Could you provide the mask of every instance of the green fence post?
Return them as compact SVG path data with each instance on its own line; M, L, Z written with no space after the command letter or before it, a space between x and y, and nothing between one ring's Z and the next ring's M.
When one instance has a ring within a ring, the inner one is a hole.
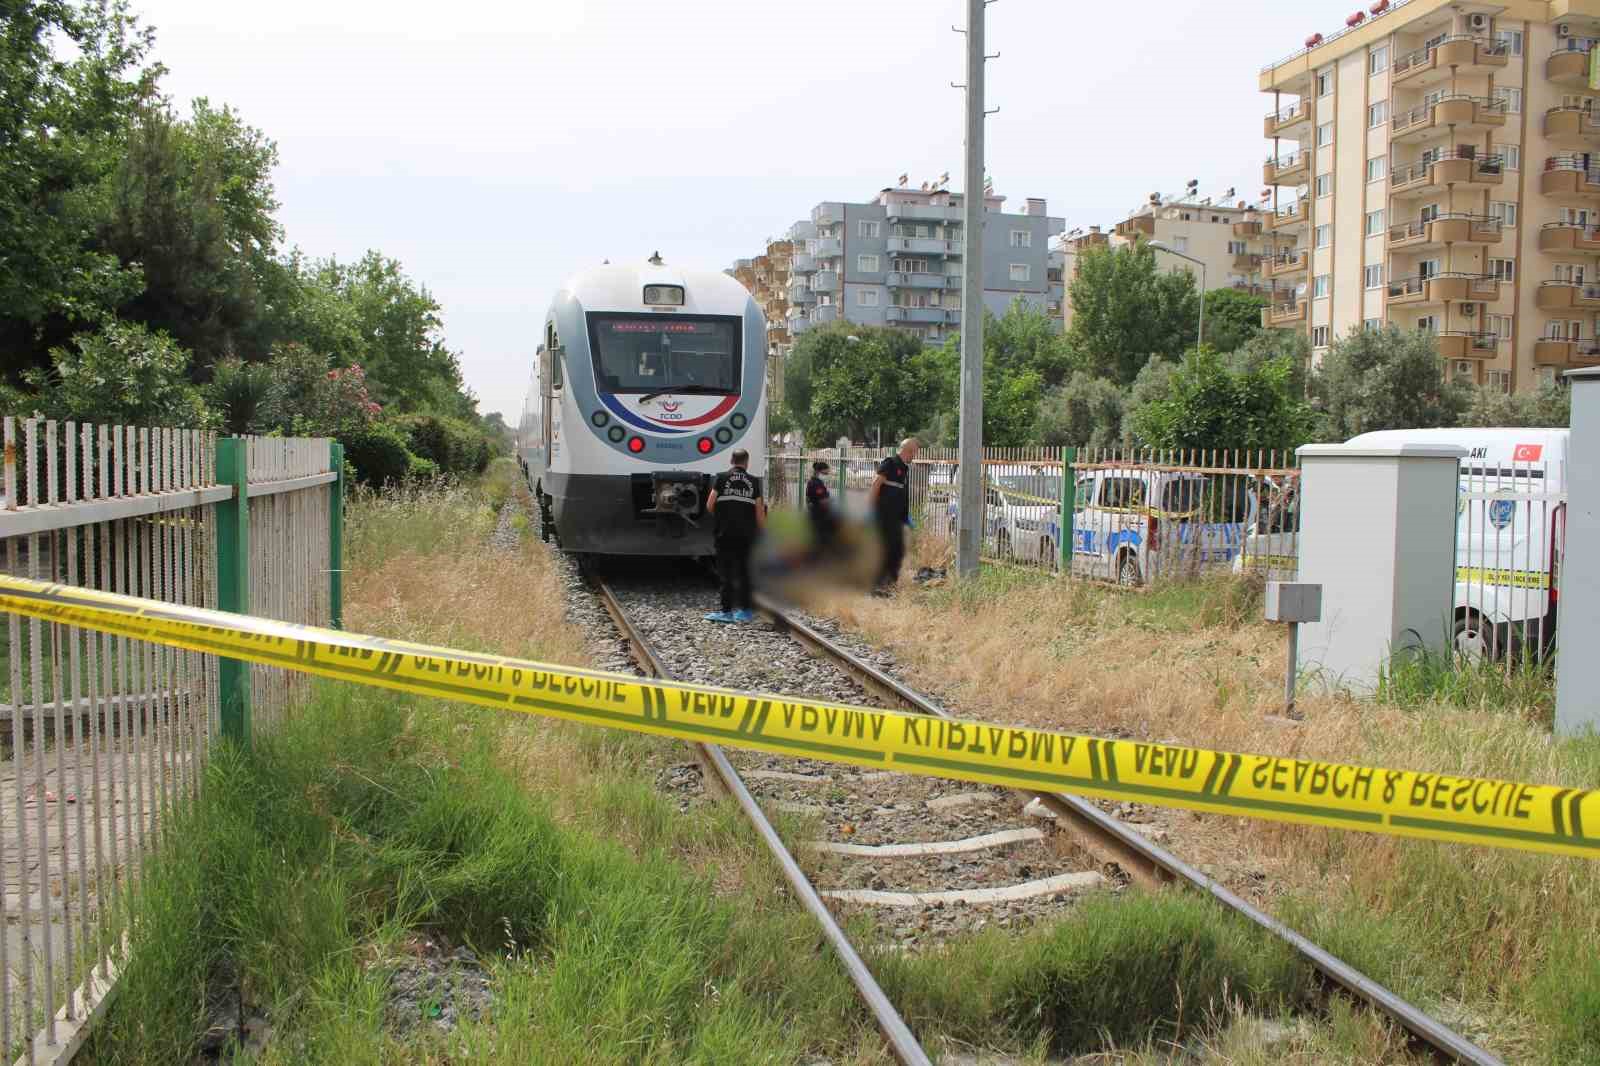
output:
M330 484L329 537L330 624L333 629L342 629L343 571L342 545L344 482L344 450L342 444L333 441L330 445L330 465L335 476Z
M217 482L233 488L233 496L216 504L217 538L217 605L221 611L245 614L249 612L249 509L247 481L246 439L237 437L221 437L216 442L215 463ZM220 725L223 736L244 747L249 747L251 735L250 666L243 661L223 657L218 662Z
M1075 479L1074 475L1075 447L1065 447L1062 451L1062 474L1060 500L1060 534L1058 538L1058 548L1061 558L1060 564L1062 575L1069 577L1074 548L1073 522L1075 507Z

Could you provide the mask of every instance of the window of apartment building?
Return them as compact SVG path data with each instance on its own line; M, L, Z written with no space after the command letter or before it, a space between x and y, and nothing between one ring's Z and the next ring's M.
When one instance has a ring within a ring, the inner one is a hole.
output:
M1520 170L1520 146L1508 144L1494 145L1494 154L1500 156L1503 169L1513 171Z
M1185 236L1178 236L1173 239L1173 246L1176 251L1181 252L1188 252L1188 238Z
M859 272L866 273L877 273L880 269L880 257L876 254L860 254L858 257L857 268Z
M1382 329L1382 320L1379 318L1366 318L1363 322L1363 328L1368 331L1377 331Z
M1437 334L1437 321L1433 315L1427 315L1419 318L1416 324L1416 330L1421 333L1433 334Z
M1440 262L1438 259L1430 258L1421 260L1417 263L1417 276L1421 278L1430 278L1439 274L1440 270Z
M1333 123L1329 122L1318 125L1316 133L1316 143L1318 147L1327 146L1333 144Z
M1331 71L1317 74L1317 96L1321 98L1332 94L1333 88L1333 73Z
M1010 230L1010 247L1015 248L1029 248L1032 246L1031 235L1031 231L1027 230Z
M1366 180L1370 182L1381 180L1387 176L1387 158L1383 156L1375 156L1367 159Z
M1581 320L1547 320L1544 335L1545 339L1556 340L1581 340L1583 335L1583 324Z
M1322 298L1328 296L1330 285L1330 276L1326 274L1318 275L1313 279L1312 294L1312 298Z
M1385 211L1381 209L1366 213L1365 226L1365 236L1371 236L1381 235L1385 228Z
M897 258L891 260L891 269L897 272L908 273L929 273L929 260L917 258Z
M1485 330L1493 334L1501 341L1511 341L1513 333L1513 317L1509 315L1490 314L1485 316L1484 321Z
M1506 227L1513 227L1517 225L1518 215L1518 205L1513 202L1491 202L1489 206L1489 213L1491 217L1497 219Z
M1494 93L1494 99L1505 101L1505 112L1513 114L1520 113L1522 109L1522 92L1520 88L1495 88Z
M1556 386L1556 369L1553 367L1535 367L1535 375L1539 388L1550 388Z
M1316 227L1314 243L1315 247L1320 248L1327 247L1331 242L1331 225L1324 224Z
M1235 240L1228 242L1228 247L1229 253L1236 256L1247 254L1247 242L1243 241Z
M1364 284L1366 289L1375 289L1383 286L1383 264L1369 264L1364 269Z
M1028 282L1031 277L1031 266L1027 264L1011 263L1009 269L1009 276L1011 281L1016 282Z
M881 232L880 227L881 225L879 221L866 220L858 220L858 237L865 238L878 238Z
M1332 176L1328 174L1325 174L1316 176L1315 183L1315 195L1319 198L1330 196L1332 191Z
M1511 375L1509 370L1489 370L1486 374L1486 388L1505 394L1509 394L1511 390Z
M1375 129L1384 125L1388 120L1388 100L1381 100L1369 105L1368 124L1370 129Z
M1500 30L1495 33L1495 42L1505 45L1508 53L1513 56L1519 56L1523 55L1524 35L1522 31L1512 30Z
M1488 273L1498 278L1503 282L1510 283L1515 281L1515 260L1504 258L1489 258L1488 263Z
M1311 343L1314 348L1320 348L1327 347L1329 343L1329 336L1330 328L1324 324L1323 326L1316 326L1312 328L1312 338Z
M1369 53L1369 75L1376 75L1382 73L1388 68L1388 46L1376 46Z
M875 307L879 306L880 300L880 293L875 289L857 289L857 305L863 307Z

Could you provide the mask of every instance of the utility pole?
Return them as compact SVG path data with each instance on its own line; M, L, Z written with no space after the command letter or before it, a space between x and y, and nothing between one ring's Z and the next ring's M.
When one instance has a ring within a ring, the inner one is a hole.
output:
M984 307L982 281L982 240L985 210L984 159L984 28L986 0L967 0L965 114L965 166L963 200L963 261L959 430L959 517L956 560L958 576L973 576L978 572L984 516L982 453L983 400L982 377Z

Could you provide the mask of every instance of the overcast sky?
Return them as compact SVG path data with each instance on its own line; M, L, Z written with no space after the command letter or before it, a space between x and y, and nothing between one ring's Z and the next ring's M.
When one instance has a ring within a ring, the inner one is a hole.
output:
M270 5L194 0L134 0L157 34L157 57L170 68L165 90L181 103L200 95L232 105L279 144L277 187L288 242L315 256L353 257L372 247L396 257L442 303L447 343L458 351L481 408L515 418L544 309L562 279L587 265L662 252L671 262L719 269L752 254L822 199L863 201L907 172L914 186L949 170L958 189L962 163L962 73L962 0L519 0L515 1L276 0ZM1071 226L1114 223L1153 191L1176 192L1192 177L1211 195L1234 185L1243 200L1259 196L1262 120L1271 100L1256 90L1259 67L1293 52L1310 32L1336 30L1356 3L1204 5L1168 0L1132 4L1053 0L1001 0L988 8L989 73L988 170L1011 207L1037 195Z

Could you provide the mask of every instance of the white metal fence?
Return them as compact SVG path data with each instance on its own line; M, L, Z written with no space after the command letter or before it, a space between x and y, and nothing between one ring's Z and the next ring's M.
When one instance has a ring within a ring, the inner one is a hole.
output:
M128 946L129 901L146 851L166 833L171 814L198 793L206 753L219 732L219 664L216 657L7 615L0 647L0 716L6 725L0 769L0 907L6 922L0 941L0 1048L23 1063L69 1059L114 981L117 963ZM4 417L4 478L0 512L0 561L13 575L203 607L218 607L218 507L239 506L234 486L218 478L215 435L193 430L58 423ZM247 561L254 612L289 621L327 622L329 593L329 483L337 479L327 440L254 440L247 442L248 522L253 535ZM286 680L268 675L253 679L260 708L280 715L291 692Z

